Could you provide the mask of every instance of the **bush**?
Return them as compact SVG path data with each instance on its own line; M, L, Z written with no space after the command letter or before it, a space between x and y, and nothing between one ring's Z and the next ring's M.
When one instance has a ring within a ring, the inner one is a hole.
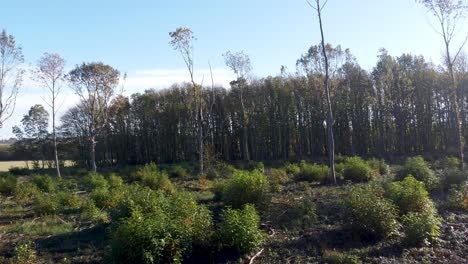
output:
M33 264L37 263L37 258L36 254L35 245L33 242L30 241L17 244L14 249L13 256L11 260L11 264Z
M18 204L22 205L26 205L32 203L35 196L37 194L41 191L39 189L35 184L28 182L26 182L18 186L17 185L14 191L14 199Z
M11 167L9 170L9 171L12 175L19 176L25 176L29 175L31 171L27 168L15 167Z
M384 175L388 174L389 170L389 168L387 164L386 165L385 161L386 160L373 158L366 161L374 173L374 175Z
M259 228L260 223L260 219L253 205L246 205L242 210L238 210L229 208L224 209L221 213L221 221L218 233L219 238L223 246L237 250L239 253L244 254L250 253L259 248L266 236Z
M180 165L175 165L170 168L169 173L170 177L172 178L189 179L191 176L190 171L182 166Z
M55 191L57 186L57 179L53 179L52 176L46 174L44 175L33 175L32 177L32 181L41 191L45 192L50 193Z
M433 205L428 195L428 193L423 182L417 181L413 176L407 176L403 181L390 183L387 189L386 195L399 207L400 212L401 216L410 212L417 212L421 213L432 209Z
M91 196L91 197L95 203L99 208L104 209L116 208L125 195L125 192L123 188L116 188L112 189L102 188L97 188L92 191Z
M108 182L102 174L96 173L92 172L94 173L88 173L87 177L86 175L83 182L83 183L85 187L89 190L100 189L105 188L105 189L109 188L109 184Z
M314 164L309 164L305 161L301 161L300 166L300 173L296 176L296 180L302 181L315 182L323 182L328 176L330 171L328 166L324 165Z
M405 163L398 173L398 179L403 180L406 176L411 175L416 179L420 181L424 182L425 186L428 190L433 190L438 185L438 180L435 176L433 171L429 167L427 163L421 156L416 156L418 157L414 157L406 159Z
M148 213L145 213L137 207L133 208L129 216L119 221L116 225L112 234L111 250L112 254L111 256L114 263L180 263L191 250L193 246L207 244L210 239L212 227L212 219L210 211L205 207L197 205L195 201L187 194L178 194L167 197L160 196L158 209Z
M207 178L211 180L222 178L228 178L232 176L232 175L236 170L234 166L221 162L219 162L214 165L208 167L206 174Z
M77 194L69 192L59 192L55 195L57 195L57 199L59 200L59 203L62 208L73 209L78 209L81 207L82 203L82 198Z
M268 173L268 178L270 185L271 190L276 192L281 190L281 185L287 182L288 180L287 172L281 169L270 169Z
M299 174L301 170L299 166L296 164L287 162L287 163L284 164L283 169L287 172L285 173L291 174L295 176Z
M17 185L17 177L14 176L10 174L2 174L4 175L0 175L0 194L7 195L9 195L13 193Z
M402 217L402 224L404 235L404 243L410 246L419 246L426 245L434 241L440 234L440 229L439 227L441 223L440 219L436 215L432 210L427 212L420 213L416 212L411 212L407 214Z
M247 171L236 171L231 178L227 180L223 188L222 200L228 205L239 208L248 203L253 204L257 206L262 206L266 201L267 194L269 186L268 181L264 174L257 170L251 172Z
M106 224L110 222L110 220L108 214L104 211L103 211L96 206L93 200L88 200L84 205L81 210L81 212L80 216L81 220L85 222L89 222L97 224Z
M344 179L347 180L354 182L366 182L371 180L373 175L372 176L372 171L370 167L367 163L366 161L359 157L349 157L351 158L346 158L345 163L343 174Z
M444 170L443 174L441 188L442 186L443 190L447 190L454 186L459 185L463 183L468 180L468 173L465 171L460 171L460 170L456 168L451 168L453 169L448 169Z
M460 160L457 158L453 156L448 156L444 159L443 164L444 168L449 169L458 169L460 164Z
M397 231L398 225L396 220L398 212L396 207L388 200L383 197L383 189L380 185L372 184L364 187L353 187L349 190L345 205L346 210L345 213L346 222L353 233L361 238L380 239L388 237L396 233Z
M35 195L33 203L33 210L36 216L37 215L41 216L48 215L53 215L57 213L61 208L60 202L58 198L55 194L52 194L46 195L42 193L39 193Z
M115 209L111 211L113 220L117 220L121 218L128 217L130 216L133 210L139 210L144 214L148 214L159 210L161 205L165 203L160 201L165 201L165 197L163 191L155 191L149 188L144 186L135 185L131 185L121 191L123 197Z
M174 192L174 187L168 176L165 172L161 172L158 167L153 162L142 167L136 171L133 178L137 181L141 182L144 185L154 190L162 190L170 193Z
M118 188L122 186L123 186L124 182L122 178L118 175L113 173L107 177L107 181L110 188Z
M323 259L325 263L334 264L361 264L362 262L359 258L358 256L344 253L337 251L325 250L323 254Z
M468 210L468 182L465 182L465 183L457 187L452 188L449 193L449 200L450 206L457 209Z

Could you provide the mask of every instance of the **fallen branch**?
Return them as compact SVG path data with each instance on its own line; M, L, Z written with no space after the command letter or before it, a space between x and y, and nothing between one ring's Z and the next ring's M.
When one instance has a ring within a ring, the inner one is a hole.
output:
M250 258L249 264L252 264L254 262L255 258L259 257L262 253L264 250L263 248L253 256Z

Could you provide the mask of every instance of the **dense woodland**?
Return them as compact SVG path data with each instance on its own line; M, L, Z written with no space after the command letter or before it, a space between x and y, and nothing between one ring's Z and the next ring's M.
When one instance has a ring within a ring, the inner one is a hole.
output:
M389 158L419 154L439 155L456 153L456 144L452 133L455 122L447 84L447 76L441 68L427 61L423 57L406 54L396 57L391 56L384 49L379 52L377 64L370 73L362 69L349 50L326 45L331 58L331 94L335 119L335 130L336 152L343 155L375 156ZM320 46L314 46L297 61L297 72L291 75L284 68L281 75L260 79L236 80L231 83L231 87L203 87L204 143L212 155L224 160L245 160L242 139L243 124L239 84L243 81L244 104L247 117L247 146L250 158L254 160L298 159L307 157L318 158L326 156L326 139L325 104L323 86L323 59L319 51ZM164 90L150 90L127 97L117 96L110 102L108 122L97 140L97 161L102 164L142 164L150 162L167 163L197 160L197 119L192 106L194 98L191 84L177 84ZM85 163L89 160L88 125L82 106L78 105L68 110L61 119L63 124L60 130L61 150L67 158ZM468 134L466 112L468 80L467 62L461 59L456 68L460 80L457 92L459 94L464 135Z

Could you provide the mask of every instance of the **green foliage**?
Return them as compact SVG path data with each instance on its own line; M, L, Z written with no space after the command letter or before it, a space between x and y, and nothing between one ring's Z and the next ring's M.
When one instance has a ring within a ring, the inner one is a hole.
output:
M433 190L437 186L438 182L438 178L434 176L434 172L430 168L426 161L420 156L410 158L406 159L405 163L398 173L398 179L401 180L405 178L406 176L411 175L416 179L420 181L424 182L425 186L428 190Z
M0 175L0 194L7 195L9 195L13 193L17 185L17 177L14 176L8 173L9 174L4 174Z
M212 236L212 217L210 212L206 207L197 205L195 201L187 194L180 193L170 196L158 196L154 209L145 213L142 207L136 206L132 208L130 215L120 220L116 225L112 234L112 241L111 245L112 253L112 259L114 263L180 263L191 250L194 245L207 245Z
M33 205L33 210L36 216L37 215L41 216L48 215L53 215L57 213L61 208L60 200L59 199L57 195L52 193L50 194L37 193L34 198Z
M30 174L31 172L28 168L18 167L12 167L7 170L13 175L18 176L25 176Z
M366 182L371 180L373 175L372 174L372 170L371 168L366 161L361 158L356 156L357 157L354 157L346 158L345 163L343 174L344 179L347 180L354 182Z
M317 182L323 182L328 176L330 171L328 166L321 164L310 164L303 160L303 161L300 162L300 173L296 176L296 180L302 181Z
M453 168L451 169L447 169L443 171L443 176L441 182L441 187L445 190L449 190L451 187L463 184L464 182L468 180L468 172L466 171L462 171L457 168Z
M100 187L102 188L97 188L92 191L91 196L92 199L99 208L104 209L116 208L119 204L123 198L125 194L125 191L123 187L110 189Z
M281 185L282 185L288 181L288 176L285 170L281 169L270 169L268 172L268 182L269 180L271 190L277 192L281 190Z
M14 193L14 201L21 205L26 205L32 203L35 196L37 194L40 192L39 188L34 184L30 182L26 182L22 184L17 186L16 187Z
M109 215L104 211L98 208L95 204L93 200L88 200L81 209L81 212L80 217L82 221L89 222L97 224L106 224L110 222Z
M396 233L397 232L398 224L396 220L398 213L397 209L390 201L383 197L384 190L380 185L374 184L363 186L364 187L351 187L348 193L348 196L345 201L345 221L353 233L362 238L380 239L388 237Z
M221 221L218 232L219 239L224 246L237 250L239 253L244 254L250 253L259 248L267 236L259 229L260 223L260 219L254 206L250 205L246 205L243 209L239 210L228 208L224 209L221 214Z
M293 163L290 163L288 162L284 164L283 168L286 172L286 173L294 175L298 175L300 173L301 169L297 164Z
M227 180L223 187L222 201L226 204L238 208L239 208L246 204L253 204L257 206L262 206L266 201L269 184L267 179L265 175L261 172L256 170L250 172L248 171L236 171L231 178Z
M130 185L122 191L123 198L115 209L111 211L113 220L130 216L132 211L136 210L140 211L144 214L148 214L158 210L165 200L165 194L161 191L155 191L145 186L134 185Z
M186 168L180 165L175 165L170 168L169 173L170 177L172 178L189 179L191 176L190 171Z
M32 177L32 181L41 191L45 192L50 193L55 191L57 186L57 179L52 178L52 176L51 176L47 174L43 175L33 175Z
M374 175L385 175L389 173L389 167L385 162L385 160L381 159L372 158L372 159L367 160L367 162L369 166L372 170Z
M79 209L83 203L83 199L77 194L70 192L61 191L56 194L58 200L60 205L62 208L71 209Z
M107 181L110 188L118 188L122 186L123 186L124 182L122 178L118 175L113 173L107 177Z
M207 170L206 174L207 178L211 180L223 178L228 178L232 176L232 174L237 170L234 166L227 164L223 162L217 162L213 165L208 167Z
M448 156L444 159L443 164L444 168L449 169L458 169L460 164L460 160L457 158L453 156Z
M137 170L134 174L134 180L141 182L144 185L154 190L162 190L171 193L175 191L174 187L167 174L159 170L155 163L151 163L144 166Z
M29 241L21 243L20 243L16 245L14 249L13 256L11 259L11 263L14 264L33 264L37 263L37 258L36 254L35 245L33 242Z
M428 195L428 193L423 182L417 181L413 176L407 176L403 181L390 183L386 191L386 194L399 208L401 216L410 212L417 212L421 213L432 209L433 205Z
M88 175L84 177L83 183L86 188L90 190L99 189L105 188L106 190L109 186L109 184L108 182L103 175L93 172L92 173L88 173Z
M329 250L325 250L322 257L324 262L330 264L361 264L362 262L359 258L359 257L354 255L348 254L342 252Z
M463 184L459 186L452 188L449 192L449 200L450 206L457 209L466 210L468 211L468 181Z
M402 224L404 235L404 243L410 246L421 246L426 245L434 241L440 234L440 226L441 222L440 220L433 211L428 211L421 213L415 212L411 212L407 214L402 217Z

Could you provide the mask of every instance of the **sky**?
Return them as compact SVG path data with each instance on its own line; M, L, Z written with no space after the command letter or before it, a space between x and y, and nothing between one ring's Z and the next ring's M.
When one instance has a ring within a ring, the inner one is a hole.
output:
M0 28L15 36L25 55L25 68L32 68L44 52L58 53L66 59L68 71L81 62L104 62L128 74L124 87L127 95L151 88L162 89L176 82L188 81L188 76L182 57L169 46L169 32L181 26L191 28L197 40L194 44L195 68L199 80L209 74L208 68L209 62L213 68L215 83L227 86L234 76L225 65L222 54L227 51L243 51L251 57L254 77L262 77L279 74L282 64L294 73L296 60L312 45L318 44L320 39L317 17L305 0L129 0L85 0L75 1L53 0L15 0L2 3L0 19ZM323 12L323 19L326 42L348 48L364 69L371 71L376 62L379 49L383 47L396 57L404 53L424 55L427 60L439 64L444 44L431 25L432 17L413 0L329 0ZM12 136L11 127L18 123L31 106L38 103L44 104L41 99L45 92L26 75L14 115L0 130L0 138ZM65 86L59 115L78 101L77 97ZM467 28L460 32L468 32Z

